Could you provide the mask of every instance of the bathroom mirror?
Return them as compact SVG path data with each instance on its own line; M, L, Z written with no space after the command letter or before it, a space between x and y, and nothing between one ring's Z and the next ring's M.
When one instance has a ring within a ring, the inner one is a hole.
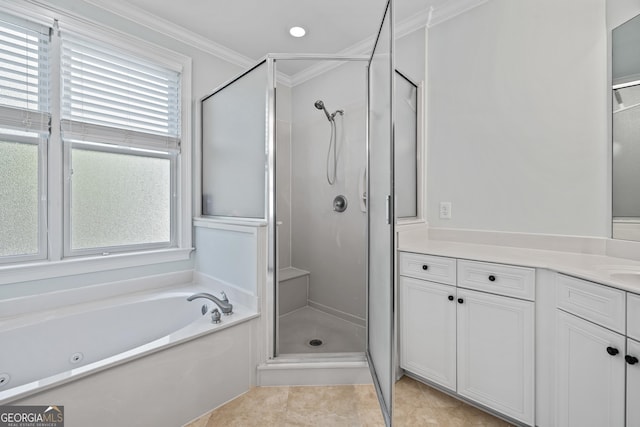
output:
M612 153L612 238L619 239L640 241L640 48L640 14L612 30L612 138L613 142Z

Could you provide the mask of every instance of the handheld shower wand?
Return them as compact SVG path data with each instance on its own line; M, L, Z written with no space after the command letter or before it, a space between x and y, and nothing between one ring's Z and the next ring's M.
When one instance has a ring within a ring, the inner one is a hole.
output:
M335 116L339 114L343 116L345 111L337 109L334 113L330 114L325 107L323 100L317 100L314 104L315 108L324 111L325 114L331 126L331 131L328 150L327 151L327 174L326 174L328 185L332 185L336 182L337 164L337 133ZM330 170L330 166L334 166L332 170ZM331 161L331 157L333 157L333 163ZM332 156L331 155L333 151L333 156Z
M322 100L317 100L314 104L317 109L322 110L323 110L326 116L329 121L333 121L333 117L328 113Z

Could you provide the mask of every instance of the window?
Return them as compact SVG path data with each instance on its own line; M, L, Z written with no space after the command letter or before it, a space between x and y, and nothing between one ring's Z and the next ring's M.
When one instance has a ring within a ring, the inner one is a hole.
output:
M0 279L0 283L74 273L56 262L68 257L82 262L84 256L101 256L116 253L135 253L137 259L149 253L139 264L118 258L109 264L113 268L187 258L191 247L190 144L181 142L182 135L191 133L183 118L189 114L188 92L190 85L190 60L177 54L149 45L86 25L65 14L64 22L39 25L2 12L0 18L0 206L0 270L12 268L13 264L36 260L53 261L39 266L53 265L60 274L22 274L30 264L16 266L16 277ZM77 270L84 272L108 269L88 260L90 264ZM28 12L42 23L51 20L50 11L41 14Z
M62 32L62 138L69 165L65 191L65 225L65 255L107 253L135 248L169 247L174 244L175 197L173 197L180 132L180 74L127 54L116 48Z
M44 167L46 160L46 147L49 130L49 29L42 27L2 14L0 18L0 183L0 261L21 261L45 257L44 226L46 219L44 212Z

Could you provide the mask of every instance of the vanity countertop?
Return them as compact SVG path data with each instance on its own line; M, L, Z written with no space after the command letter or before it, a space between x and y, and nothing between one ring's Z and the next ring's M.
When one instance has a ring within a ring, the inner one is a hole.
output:
M640 294L640 261L626 259L600 255L584 254L580 253L483 244L424 239L412 239L405 241L401 240L397 250L402 251L455 258L548 269L587 280L611 286L620 289Z

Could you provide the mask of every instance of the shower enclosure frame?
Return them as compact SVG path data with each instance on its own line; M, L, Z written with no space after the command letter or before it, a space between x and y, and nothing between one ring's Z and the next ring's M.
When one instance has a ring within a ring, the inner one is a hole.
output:
M267 223L267 239L269 243L267 268L266 297L266 306L270 308L266 314L268 327L267 336L268 347L267 352L269 361L277 361L279 357L279 338L278 297L277 234L276 216L277 212L276 199L276 132L275 128L276 122L276 105L277 61L305 60L310 61L355 62L368 62L371 57L364 55L308 54L268 54L266 58L267 68L267 104L266 108L267 114L266 122L267 146ZM314 359L322 358L322 354L313 354ZM368 127L368 116L363 125L364 129ZM301 357L299 361L307 361L308 357ZM364 143L368 145L368 133Z
M202 196L195 204L203 214L202 199L204 188L203 166L204 158L204 101L248 75L262 65L266 63L266 70L259 78L264 79L265 87L264 92L259 82L252 90L254 94L260 94L260 102L264 102L264 111L253 112L254 116L264 118L264 139L258 131L253 147L259 152L264 149L264 183L260 178L260 185L251 189L264 188L264 211L257 217L213 215L206 216L228 226L242 226L255 227L260 230L255 232L257 247L258 295L262 309L262 317L257 358L267 364L313 362L368 362L387 425L390 421L393 384L387 384L393 375L394 359L394 310L395 234L393 160L393 115L394 87L392 75L393 65L393 28L392 11L393 0L389 0L371 56L299 54L270 54L245 71L201 99L199 105L202 119L200 134L202 145L196 172L201 175L200 188L195 188ZM365 131L365 159L367 166L366 201L367 205L365 275L364 283L365 289L366 346L361 356L347 353L340 357L340 353L314 354L312 358L298 355L288 359L278 358L278 309L277 305L278 275L276 215L277 211L276 192L276 97L277 69L276 62L285 60L328 61L338 62L361 61L367 64L365 77L367 89L364 94L367 110L362 126ZM389 81L381 86L382 101L383 119L372 121L372 72L374 57L381 70L389 69ZM371 272L372 266L378 266L371 259L371 247L377 245L385 250L376 252L377 259L384 260L385 267L379 276ZM372 156L375 150L378 163L376 167L377 173L386 183L382 186L372 185ZM378 326L383 326L382 338L375 334L373 343L371 328L372 317ZM374 123L385 124L382 131L372 132L371 128ZM383 295L382 301L375 306L371 306L371 299ZM389 45L380 52L376 50L381 39ZM371 359L374 353L381 356L382 360ZM376 143L374 151L372 144L374 135ZM380 379L384 379L386 383L380 386ZM377 228L372 230L374 219ZM371 285L375 277L375 286Z

